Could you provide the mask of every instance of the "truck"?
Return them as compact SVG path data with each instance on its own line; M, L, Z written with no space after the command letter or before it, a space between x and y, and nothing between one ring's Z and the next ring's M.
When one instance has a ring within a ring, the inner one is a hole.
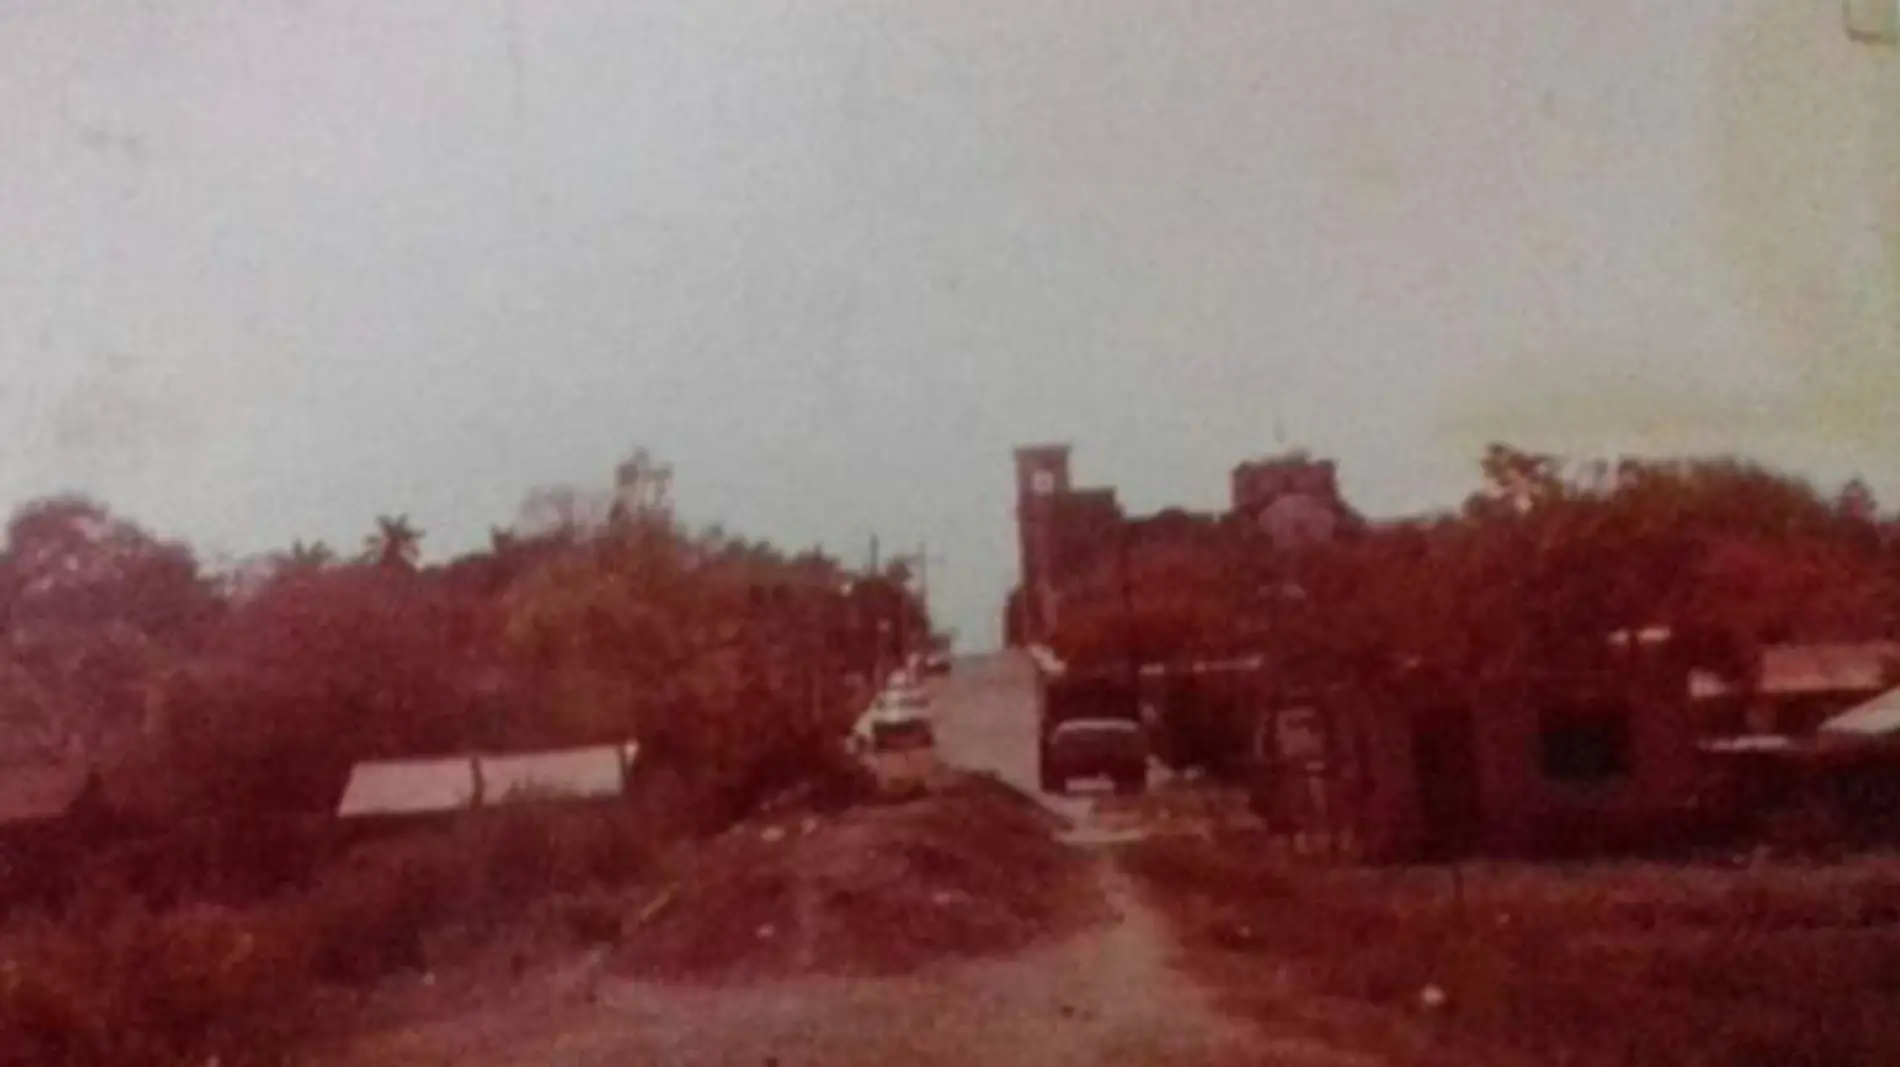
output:
M1146 787L1148 750L1138 683L1125 669L1112 667L1077 669L1046 662L1038 673L1038 776L1043 792L1064 793L1073 778L1108 777L1120 792L1139 792Z

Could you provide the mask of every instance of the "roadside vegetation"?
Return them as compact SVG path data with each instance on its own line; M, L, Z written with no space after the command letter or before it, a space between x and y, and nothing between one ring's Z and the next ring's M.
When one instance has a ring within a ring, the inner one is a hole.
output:
M213 573L184 545L159 538L94 501L63 497L24 507L8 526L0 566L0 770L78 764L97 772L96 812L45 828L0 870L0 1067L277 1063L342 1026L362 991L395 972L428 972L462 959L532 956L537 947L617 940L628 898L672 845L715 834L789 793L813 803L850 801L859 785L839 750L888 631L930 632L899 571L860 575L816 551L793 555L716 529L689 530L670 507L670 471L642 451L619 467L611 491L556 489L534 493L515 528L495 530L490 547L435 566L421 563L421 532L399 515L379 519L357 553L302 543L272 558ZM623 803L576 805L526 802L461 818L371 831L332 816L351 766L362 759L616 743L632 738L641 744L635 787Z
M1706 866L1615 863L1319 870L1289 865L1265 841L1170 838L1136 845L1126 860L1180 929L1188 963L1233 1007L1273 1027L1297 1026L1383 1045L1387 1053L1408 1062L1726 1067L1770 1063L1861 1064L1896 1062L1900 1048L1900 860L1868 856L1829 866Z
M1592 845L1621 829L1667 853L1762 835L1780 851L1832 860L1744 866L1635 864L1329 869L1285 859L1281 841L1267 837L1170 838L1137 846L1128 861L1177 919L1193 965L1246 1012L1280 1027L1294 1020L1357 1045L1351 1034L1382 1032L1396 1059L1446 1063L1629 1064L1900 1063L1900 864L1859 850L1879 838L1824 812L1790 809L1716 821L1678 842L1655 813L1626 829L1600 817L1579 826ZM1625 636L1663 632L1669 664L1722 677L1745 698L1699 710L1680 700L1690 736L1743 732L1764 649L1780 643L1891 641L1900 631L1900 526L1855 482L1832 495L1794 477L1735 459L1582 463L1495 446L1483 460L1484 486L1457 511L1408 523L1369 527L1295 551L1263 551L1253 539L1204 533L1205 545L1158 535L1104 554L1070 586L1051 644L1070 662L1187 661L1259 654L1275 684L1353 683L1418 673L1454 693L1476 692L1476 681L1626 671ZM1473 717L1511 710L1471 698ZM1171 705L1169 722L1194 721Z
M1138 531L1095 555L1064 587L1059 625L1047 640L1070 663L1180 660L1266 653L1284 670L1318 680L1414 662L1451 676L1597 665L1614 653L1605 635L1668 626L1686 659L1747 686L1761 646L1786 641L1860 640L1891 635L1900 619L1900 537L1860 482L1831 495L1798 478L1733 458L1581 462L1495 445L1481 460L1482 487L1457 509L1404 522L1348 526L1332 541L1280 552L1231 530L1157 526L1151 536Z

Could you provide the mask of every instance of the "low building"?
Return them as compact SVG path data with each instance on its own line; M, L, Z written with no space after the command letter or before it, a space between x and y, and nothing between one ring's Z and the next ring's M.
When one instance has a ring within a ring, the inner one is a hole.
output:
M1694 731L1683 711L1684 674L1661 655L1632 655L1621 668L1497 677L1471 682L1412 669L1393 670L1388 678L1263 694L1256 732L1256 762L1266 775L1255 783L1256 797L1270 823L1277 808L1290 834L1323 839L1343 855L1383 861L1438 860L1464 855L1549 856L1629 851L1678 844L1700 832L1702 782Z
M117 829L98 774L90 764L71 760L8 763L0 768L0 914L16 904L51 901L64 894L79 859L105 835Z
M1690 675L1690 696L1697 706L1696 715L1706 733L1721 736L1763 735L1810 736L1828 719L1900 683L1900 643L1888 641L1776 644L1763 650L1753 679L1748 683L1727 680L1703 671Z
M335 813L341 818L379 820L427 817L464 812L527 799L564 800L608 799L625 795L638 754L637 743L616 744L528 753L483 754L363 761L353 766Z

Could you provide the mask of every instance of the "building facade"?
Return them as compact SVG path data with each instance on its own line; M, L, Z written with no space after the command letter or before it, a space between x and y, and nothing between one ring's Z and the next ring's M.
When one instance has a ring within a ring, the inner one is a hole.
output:
M1072 447L1067 444L1034 444L1015 449L1016 499L1020 582L1012 597L1005 629L1015 644L1044 640L1059 624L1063 585L1114 553L1134 545L1177 544L1199 552L1237 551L1244 545L1280 551L1322 542L1364 525L1340 493L1335 463L1296 453L1247 460L1231 469L1228 508L1211 513L1169 508L1147 517L1126 515L1113 487L1076 487L1071 474Z

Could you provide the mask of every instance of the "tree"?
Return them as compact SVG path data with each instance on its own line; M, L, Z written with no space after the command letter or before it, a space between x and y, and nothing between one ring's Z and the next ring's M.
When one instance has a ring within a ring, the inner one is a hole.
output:
M459 601L452 594L372 566L283 574L233 610L211 637L204 654L168 672L158 690L155 711L170 800L186 810L331 811L352 762L368 757L456 751L479 739L484 725L474 719L479 665L495 653L457 641Z
M1764 642L1879 635L1895 596L1878 551L1879 540L1806 482L1736 459L1570 461L1496 445L1481 463L1486 484L1456 517L1392 527L1303 554L1298 567L1310 610L1285 613L1266 643L1284 658L1339 665L1426 664L1453 677L1607 666L1620 652L1611 635L1661 625L1675 634L1674 648L1687 662L1745 676Z
M152 682L168 663L195 650L223 610L212 584L199 573L196 559L185 546L159 540L95 502L77 497L59 497L26 505L8 523L5 550L0 553L0 734L0 745L18 745L45 753L77 747L88 756L129 741L140 732Z
M577 732L599 736L646 735L678 693L682 666L718 657L720 648L734 637L745 593L733 565L692 566L696 553L677 530L652 526L630 528L574 545L536 565L507 592L503 607L509 648L551 691L565 694L555 702Z
M1214 538L1163 536L1139 538L1130 536L1114 551L1102 553L1059 591L1058 628L1050 641L1060 658L1073 663L1138 661L1146 662L1233 654L1250 639L1245 608L1253 592L1239 587L1236 551Z
M596 536L607 524L613 509L613 500L604 494L585 492L570 486L558 485L537 488L529 492L520 509L517 524L517 531L520 535L537 539L548 538L575 540Z
M216 614L216 598L189 548L158 539L133 523L112 515L104 506L83 497L45 499L22 507L8 524L5 551L0 554L0 604L6 611L0 627L19 630L51 625L126 624L158 639L186 641Z
M277 570L282 571L296 571L319 570L335 565L339 560L335 551L322 541L310 542L299 540L277 557Z
M406 515L379 517L376 521L376 530L365 539L365 554L367 559L378 566L399 571L414 571L419 555L423 533L412 525Z

